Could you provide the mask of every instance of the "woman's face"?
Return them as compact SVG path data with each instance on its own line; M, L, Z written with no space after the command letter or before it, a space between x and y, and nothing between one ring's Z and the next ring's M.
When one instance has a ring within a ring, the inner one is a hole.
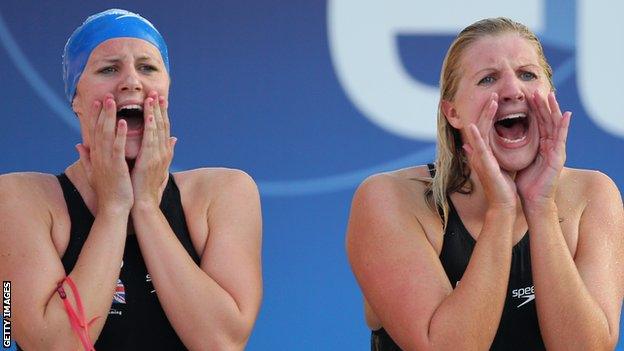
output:
M132 38L116 38L107 40L99 45L93 50L77 85L76 92L72 106L80 121L83 140L87 147L91 144L91 134L89 130L92 120L99 116L93 115L93 101L102 101L108 93L112 95L118 111L117 119L126 119L128 127L125 155L127 159L135 159L139 153L143 134L143 110L144 102L150 92L155 91L161 96L168 100L168 95L170 80L161 56L157 48L148 42L140 39Z
M501 35L484 36L470 45L462 55L460 62L460 79L454 101L443 101L442 105L443 111L450 124L461 132L463 140L465 140L464 128L471 123L476 124L486 105L490 103L493 93L498 94L498 107L495 115L493 128L487 131L491 148L502 169L512 172L516 172L530 165L536 156L539 145L539 132L536 118L529 109L528 99L536 92L545 97L550 90L550 85L545 73L541 66L537 51L533 44L516 33L506 33Z

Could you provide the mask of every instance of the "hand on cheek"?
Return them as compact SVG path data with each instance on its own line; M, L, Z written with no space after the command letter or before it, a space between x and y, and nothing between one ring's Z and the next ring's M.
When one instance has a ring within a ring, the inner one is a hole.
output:
M147 203L154 207L159 205L161 193L168 175L169 168L173 155L173 148L174 144L169 135L169 122L167 114L165 99L155 92L151 92L144 102L144 132L141 147L132 172L132 178L135 194L135 202Z
M128 167L125 158L125 149L127 126L125 121L116 119L116 104L111 95L106 95L103 100L93 102L88 117L88 122L89 145L81 144L76 145L80 158L80 163L85 173L90 186L94 189L98 200L97 206L98 210L111 208L129 210L133 202L133 194Z
M541 96L537 90L529 99L529 105L538 125L539 133L539 147L537 155L532 164L517 174L516 183L522 200L529 206L533 203L539 203L547 201L553 201L559 176L564 165L566 157L565 147L571 114L569 111L562 113L553 91L545 97Z
M486 103L476 124L470 123L464 130L466 141L463 147L467 155L471 170L475 172L480 182L484 189L485 194L490 206L504 208L515 208L516 196L516 190L512 180L507 173L501 171L500 167L492 152L489 142L489 136L493 127L493 120L498 107L497 101L498 97L496 94L492 94L491 99Z

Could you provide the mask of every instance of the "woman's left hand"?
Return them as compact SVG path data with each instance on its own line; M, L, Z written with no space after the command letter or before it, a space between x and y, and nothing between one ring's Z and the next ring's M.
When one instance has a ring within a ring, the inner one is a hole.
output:
M523 203L538 203L553 200L558 180L566 158L566 152L565 148L571 112L567 111L562 114L553 92L548 93L547 100L536 91L529 100L529 104L539 128L539 148L535 159L528 167L518 172L515 179L518 192Z
M163 96L158 96L157 92L151 92L144 102L144 129L141 147L133 168L131 172L131 176L135 200L134 204L146 204L159 206L161 194L169 173L169 169L173 156L174 147L177 139L170 136L170 125L167 110L167 102Z

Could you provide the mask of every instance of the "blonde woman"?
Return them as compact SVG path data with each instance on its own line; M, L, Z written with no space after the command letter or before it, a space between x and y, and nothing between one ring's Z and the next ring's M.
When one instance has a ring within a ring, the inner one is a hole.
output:
M624 217L621 197L613 181L601 172L564 168L566 139L571 113L562 113L555 97L551 71L537 37L524 25L505 18L480 20L461 31L448 50L441 72L438 120L438 152L435 164L404 169L372 176L359 187L353 200L346 241L349 260L365 298L366 322L372 330L372 350L612 350L617 343L623 287L621 258L624 254Z

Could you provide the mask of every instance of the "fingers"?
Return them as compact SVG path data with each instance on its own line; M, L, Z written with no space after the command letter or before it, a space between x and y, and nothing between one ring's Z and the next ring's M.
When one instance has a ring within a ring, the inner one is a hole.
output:
M548 130L544 124L545 122L543 117L538 106L537 99L540 92L536 91L528 99L529 106L533 116L535 117L535 121L537 124L540 139L547 139L548 135Z
M550 107L552 105L546 100L554 99L554 93L550 92L546 98L542 97L536 90L530 99L531 107L537 119L538 125L540 132L540 138L551 138L554 132L554 125L553 120L555 112L552 111Z
M115 130L116 116L116 105L112 95L111 94L107 94L102 102L96 101L93 105L94 111L99 110L98 114L94 119L90 143L90 152L97 152L102 148L108 149L113 142ZM99 109L100 103L102 107Z
M113 146L113 156L117 158L121 158L125 159L125 150L127 131L128 130L127 123L125 120L122 119L117 122L117 130L114 141Z
M104 116L102 124L102 135L107 145L111 144L114 140L115 131L116 123L116 119L117 111L116 104L111 95L104 100Z
M556 129L556 137L557 141L565 144L567 140L567 135L570 121L572 114L569 110L562 114L560 107L553 91L548 95L548 102L553 115L552 118L553 128Z
M498 108L498 96L496 93L492 93L489 102L485 105L477 122L477 126L479 131L481 135L487 143L489 139L489 133L493 127L495 114Z
M469 144L468 147L470 151L470 154L478 157L482 158L486 155L489 150L479 130L475 124L470 124L467 129L466 132Z
M144 129L141 150L142 153L145 149L151 147L157 140L157 127L155 119L154 108L154 99L151 97L147 97L144 102Z
M164 96L158 95L155 91L150 95L154 100L154 106L153 110L155 118L157 130L158 137L161 142L161 145L165 147L170 147L168 141L170 138L170 125L168 116L167 111L167 103Z
M491 152L489 148L476 125L471 123L466 129L466 136L469 143L462 146L467 153L470 165L477 170L478 174L481 170L490 168L489 161Z
M166 138L170 138L170 123L168 115L168 103L165 98L164 96L159 96L159 104L163 121L164 130L164 134Z
M95 129L102 112L102 102L97 100L92 103L91 108L90 115L88 116L89 120L89 129L88 131L90 138L92 144L95 139Z
M160 143L164 144L168 137L165 135L164 126L164 120L162 114L162 110L160 104L160 98L157 92L153 91L148 95L153 99L152 106L152 113L154 117L156 128L157 136Z
M568 132L569 128L570 120L573 112L567 111L563 114L561 121L561 122L558 128L557 142L561 145L565 145L567 141Z
M535 92L529 101L530 107L537 118L540 132L540 138L550 139L560 141L565 141L567 137L567 132L569 125L569 121L571 116L571 112L567 111L563 114L561 112L560 107L556 98L554 92L550 92L545 99L537 92Z
M156 91L152 91L146 99L144 105L144 131L143 140L141 148L143 154L156 152L165 155L172 152L173 143L171 144L169 119L167 113L167 103L164 96L159 96ZM150 152L148 148L154 148Z
M548 101L548 104L550 111L555 113L559 115L561 115L561 113L560 108L555 96L554 92L550 92L547 97Z
M175 137L170 137L169 140L169 148L171 151L171 155L173 159L174 150L175 146L177 143L177 138Z

